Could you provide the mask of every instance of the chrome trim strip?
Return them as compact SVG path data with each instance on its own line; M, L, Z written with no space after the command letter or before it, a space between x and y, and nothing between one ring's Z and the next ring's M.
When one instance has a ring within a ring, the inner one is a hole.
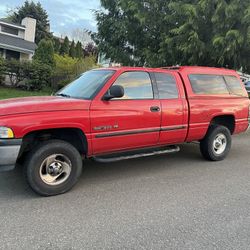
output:
M182 126L165 127L167 128L154 129L142 130L133 131L121 132L117 132L101 134L95 136L95 138L102 138L118 136L131 135L144 133L148 133L164 131L170 131L184 129L188 127L184 125L180 125Z

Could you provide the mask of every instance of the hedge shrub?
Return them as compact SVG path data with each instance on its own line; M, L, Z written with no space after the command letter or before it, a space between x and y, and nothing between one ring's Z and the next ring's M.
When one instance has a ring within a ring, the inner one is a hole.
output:
M60 56L62 55L55 54L54 58L55 60L55 68L53 69L52 80L52 84L53 88L57 89L62 87L69 83L70 82L80 74L86 71L95 67L96 67L95 61L95 57L87 57L83 59L79 59L70 57L66 55L64 56Z
M5 71L5 65L4 60L0 55L0 84L3 84L4 82L5 73L6 69Z
M35 61L28 61L8 60L3 61L5 76L6 74L9 78L11 87L18 87L23 88L29 90L40 90L45 87L49 87L52 73L52 68L48 65Z
M66 55L62 56L55 54L54 57L55 64L52 66L46 62L46 64L37 59L32 61L5 60L0 58L0 84L6 74L10 80L11 87L22 88L28 90L40 90L44 88L52 88L55 90L57 90L70 82L78 75L92 68L96 67L95 61L95 57L87 57L83 59L79 59L70 57Z
M48 65L35 61L34 60L31 64L31 66L28 72L26 72L26 77L25 86L27 90L39 90L50 87L51 85L52 67L51 67Z

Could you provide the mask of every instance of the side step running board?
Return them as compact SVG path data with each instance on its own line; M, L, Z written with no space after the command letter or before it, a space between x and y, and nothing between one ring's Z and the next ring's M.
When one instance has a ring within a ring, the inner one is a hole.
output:
M147 150L143 152L142 150L139 152L135 153L136 151L128 153L124 154L126 155L119 154L121 155L115 154L117 155L108 155L96 157L93 157L92 159L98 162L103 163L108 163L125 160L138 158L143 157L151 156L155 155L159 155L163 154L179 152L180 151L180 147L178 146L167 146L169 147L160 148L156 149L156 148L149 150Z

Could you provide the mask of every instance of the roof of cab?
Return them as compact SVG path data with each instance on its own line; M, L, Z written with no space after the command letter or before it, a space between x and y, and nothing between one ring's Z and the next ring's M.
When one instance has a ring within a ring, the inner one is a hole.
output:
M148 71L167 70L180 72L192 72L199 73L197 72L208 73L217 73L226 74L224 73L236 74L236 71L231 69L221 68L212 67L200 66L177 66L163 67L157 68L139 67L134 67L122 66L120 67L114 67L100 68L100 69L121 71L138 70Z

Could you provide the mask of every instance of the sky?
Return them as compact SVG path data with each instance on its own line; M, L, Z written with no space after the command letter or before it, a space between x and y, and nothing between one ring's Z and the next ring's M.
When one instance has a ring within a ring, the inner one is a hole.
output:
M68 35L70 36L72 31L78 28L85 29L93 31L96 31L96 24L93 12L93 10L100 9L100 0L40 0L40 2L49 15L51 30L54 34L58 36L63 35L63 36ZM5 17L7 12L8 11L15 8L15 7L20 6L24 3L24 0L10 0L6 1L0 1L0 18Z

